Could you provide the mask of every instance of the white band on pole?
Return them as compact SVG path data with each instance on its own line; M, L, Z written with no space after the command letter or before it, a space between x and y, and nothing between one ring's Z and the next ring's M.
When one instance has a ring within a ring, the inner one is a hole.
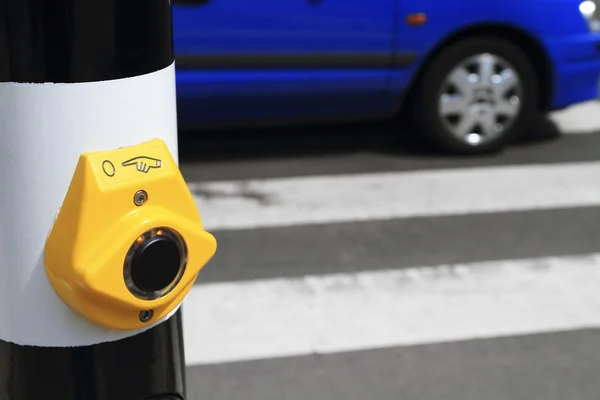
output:
M53 347L82 346L117 340L137 334L141 331L114 331L99 326L72 311L58 296L48 281L43 262L43 251L47 236L68 188L80 154L87 152L108 150L140 143L157 137L164 140L174 158L178 161L175 80L175 68L173 64L166 68L149 74L123 79L90 83L54 84L0 83L0 181L4 185L0 189L0 326L0 339L22 345ZM157 321L145 330L161 322Z

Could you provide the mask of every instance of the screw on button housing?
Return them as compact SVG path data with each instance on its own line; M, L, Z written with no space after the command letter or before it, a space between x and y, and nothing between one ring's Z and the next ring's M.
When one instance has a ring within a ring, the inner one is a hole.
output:
M140 190L136 192L134 196L134 203L136 206L140 206L144 204L147 200L148 199L148 195L146 191L142 190Z
M141 310L139 314L139 318L141 322L147 322L152 318L153 314L153 310Z
M134 241L126 255L124 262L123 275L127 289L136 297L143 300L153 300L164 297L174 289L181 279L186 269L188 257L187 244L178 232L168 227L156 227L143 233Z

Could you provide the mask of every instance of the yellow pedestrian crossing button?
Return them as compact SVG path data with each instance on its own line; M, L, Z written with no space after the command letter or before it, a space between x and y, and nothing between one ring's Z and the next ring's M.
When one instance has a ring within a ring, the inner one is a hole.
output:
M212 257L216 250L216 239L205 231L193 197L166 145L162 140L156 139L135 146L81 155L69 188L46 243L44 261L48 277L57 294L76 312L97 323L113 329L131 330L143 327L166 316L178 306L191 288L200 270Z

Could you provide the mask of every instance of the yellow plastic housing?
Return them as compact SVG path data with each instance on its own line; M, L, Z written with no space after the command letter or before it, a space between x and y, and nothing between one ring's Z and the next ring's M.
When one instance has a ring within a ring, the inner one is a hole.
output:
M47 240L44 259L47 275L54 289L64 302L81 315L105 327L120 330L135 330L157 321L166 316L180 304L193 285L200 270L216 253L216 239L205 231L193 197L165 143L160 138L141 144L109 151L89 153L81 155L64 201ZM187 266L177 285L163 297L151 300L145 300L135 296L127 287L124 277L124 262L129 249L142 233L156 227L169 227L180 234L187 246ZM139 206L133 199L140 189L147 193L147 199ZM139 315L146 310L151 310L151 318L145 322Z

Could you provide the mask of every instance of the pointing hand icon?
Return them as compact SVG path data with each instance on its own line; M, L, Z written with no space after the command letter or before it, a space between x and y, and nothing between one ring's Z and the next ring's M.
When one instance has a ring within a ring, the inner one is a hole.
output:
M144 156L139 156L134 158L127 160L122 163L122 166L130 166L135 165L136 169L141 172L146 173L152 168L160 168L162 164L162 161L158 159Z

